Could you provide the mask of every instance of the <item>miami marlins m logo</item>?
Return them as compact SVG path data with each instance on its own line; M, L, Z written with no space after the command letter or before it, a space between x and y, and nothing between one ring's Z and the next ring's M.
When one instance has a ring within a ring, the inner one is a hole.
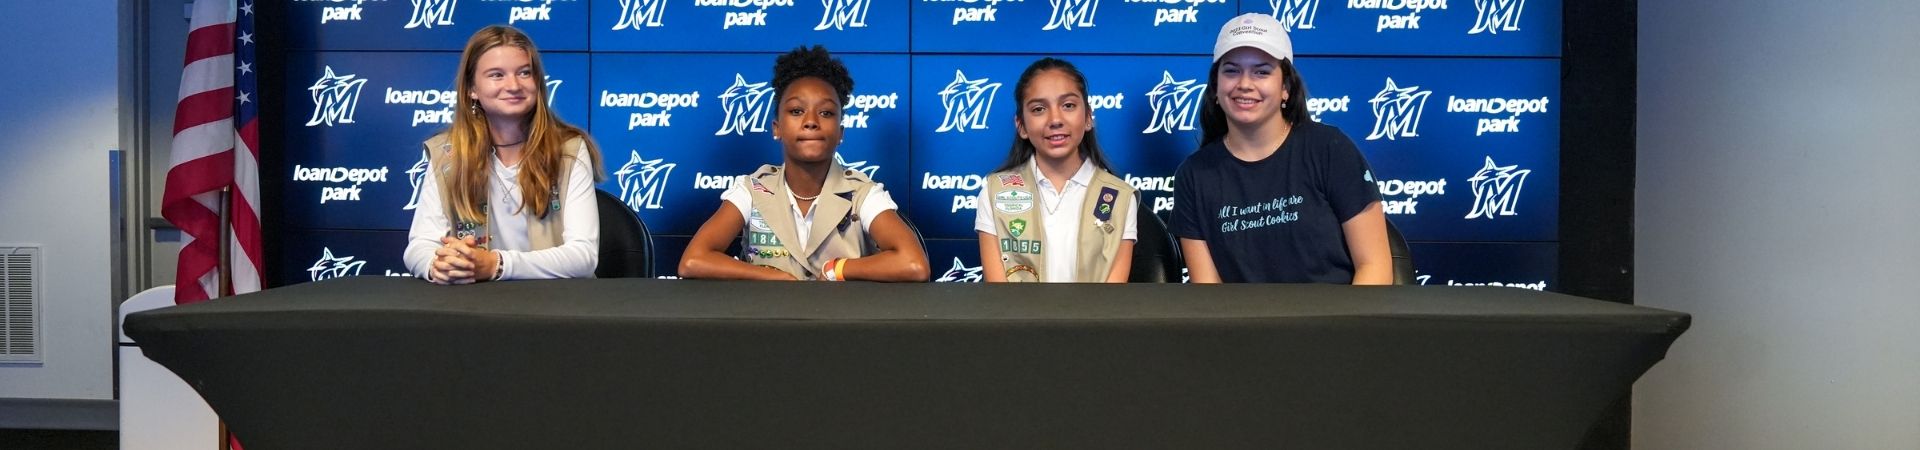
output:
M946 113L936 132L944 132L956 130L963 132L969 129L987 129L993 98L1003 83L989 83L987 79L968 80L961 71L956 70L956 79L938 93Z
M332 254L330 248L323 247L323 256L308 269L310 276L310 281L318 281L359 275L366 261L355 261L353 256L337 257Z
M620 0L620 6L621 16L611 30L631 29L636 30L646 27L663 27L662 21L666 0Z
M426 173L430 167L430 160L427 151L423 148L421 152L421 158L410 169L405 172L412 186L412 193L408 202L403 208L403 210L413 210L417 208L421 192L421 185L424 179Z
M952 267L935 280L935 282L982 282L982 267L970 267L965 265L957 256L953 261Z
M1069 31L1076 27L1095 27L1094 16L1097 11L1099 0L1050 0L1052 7L1052 14L1043 30L1065 29Z
M666 186L672 170L678 165L673 163L663 163L663 159L645 160L636 151L631 149L629 161L614 173L619 187L618 197L627 207L636 211L643 209L661 209Z
M1493 219L1495 215L1510 216L1517 215L1515 211L1520 193L1531 170L1515 170L1518 165L1499 166L1488 156L1483 167L1472 177L1468 178L1474 195L1474 204L1465 219L1483 218Z
M821 20L814 30L821 31L829 29L842 30L848 27L863 28L867 26L865 20L872 0L821 0L824 8Z
M1270 6L1272 6L1273 14L1287 31L1292 31L1298 29L1315 29L1314 20L1320 0L1270 0Z
M736 73L735 82L718 96L723 108L723 116L720 129L713 134L717 136L731 133L737 136L743 135L748 132L764 133L771 108L773 87L768 86L770 82L746 83L742 74Z
M1376 120L1372 129L1366 140L1376 140L1382 138L1394 140L1400 137L1418 137L1417 130L1425 104L1432 91L1419 91L1419 85L1400 89L1391 78L1387 78L1385 88L1369 101Z
M877 172L881 167L877 165L869 165L867 161L847 162L841 154L835 151L834 160L846 169L859 172L871 179L876 177Z
M354 123L353 118L362 88L367 81L366 79L356 79L356 75L352 74L337 77L330 66L325 66L323 75L309 89L311 97L316 105L306 126L326 125L333 126L336 122L346 124Z
M1501 31L1519 31L1518 23L1524 7L1525 0L1475 0L1474 4L1478 13L1473 28L1469 30L1468 34L1478 34L1484 32L1495 34Z
M404 28L411 29L419 27L432 28L436 26L448 26L453 25L453 14L458 0L412 0L413 8L412 15L408 23Z
M1207 84L1195 84L1196 80L1175 81L1169 72L1163 71L1163 80L1146 94L1152 110L1150 124L1141 133L1146 134L1155 132L1172 133L1177 130L1182 131L1192 131L1198 115L1199 96L1194 94L1205 90Z

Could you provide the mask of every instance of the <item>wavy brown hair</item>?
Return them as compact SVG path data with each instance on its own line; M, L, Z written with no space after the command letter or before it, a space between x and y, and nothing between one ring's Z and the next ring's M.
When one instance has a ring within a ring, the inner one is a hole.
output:
M511 46L524 50L528 54L533 78L542 81L530 94L534 101L523 126L528 132L522 152L521 169L517 180L521 191L523 209L544 220L551 210L561 166L568 164L564 144L574 138L581 138L585 144L585 156L596 183L604 179L599 148L585 131L559 120L548 106L548 97L544 83L546 75L539 52L527 35L513 27L495 25L479 29L464 47L455 83L455 118L446 133L452 146L451 154L439 158L443 183L449 183L444 196L459 217L452 218L455 222L466 221L484 224L487 217L482 208L488 197L488 179L491 175L490 155L493 146L488 120L476 102L466 94L473 91L477 61L484 53L498 47Z

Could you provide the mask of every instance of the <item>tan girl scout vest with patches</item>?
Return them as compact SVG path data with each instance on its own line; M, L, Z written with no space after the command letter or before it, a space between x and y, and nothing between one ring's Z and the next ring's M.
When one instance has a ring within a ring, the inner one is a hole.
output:
M563 216L560 211L564 201L559 197L567 190L572 163L586 147L583 138L575 137L565 142L562 147L564 152L550 203L550 211L543 220L531 212L522 211L527 221L530 250L537 251L555 247L564 242L563 233L564 229ZM450 192L454 187L450 174L452 158L442 157L451 153L451 144L446 134L442 133L434 136L423 144L436 171L446 216L451 220L454 234L459 237L480 235L483 226L486 239L481 245L494 241L497 233L491 222L482 217L478 221L460 220L451 199ZM483 204L483 215L488 211L488 206Z
M798 247L786 244L799 241L796 224L791 213L781 166L764 165L744 180L752 203L743 230L745 259L747 263L775 268L805 281L822 277L824 262L837 257L856 258L873 253L875 248L864 233L857 209L864 201L874 182L863 174L834 163L818 197L813 202L809 241Z
M990 174L983 182L988 185L989 203L978 207L990 208L1000 239L999 247L1008 282L1038 282L1046 280L1044 252L1049 250L1037 191L1039 179L1033 171L1030 163L1018 169ZM1088 187L1088 195L1083 203L1077 244L1076 269L1073 280L1077 282L1104 282L1108 276L1122 240L1128 207L1134 199L1134 187L1104 170L1096 169Z

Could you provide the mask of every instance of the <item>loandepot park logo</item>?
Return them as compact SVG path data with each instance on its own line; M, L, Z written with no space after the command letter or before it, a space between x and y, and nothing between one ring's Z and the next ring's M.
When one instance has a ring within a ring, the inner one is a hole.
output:
M1433 180L1407 180L1389 179L1374 181L1381 195L1384 212L1390 215L1412 215L1417 214L1417 208L1421 196L1428 195L1442 196L1446 194L1447 179ZM1371 180L1372 174L1368 172L1367 177Z
M1095 27L1094 18L1099 6L1099 0L1049 0L1052 6L1051 16L1041 30L1049 30L1062 29L1070 31L1077 27Z
M974 7L956 7L953 11L951 25L957 25L962 23L997 22L998 3L1017 3L1022 2L1026 0L920 0L924 3L956 3L975 4L984 3L986 6ZM1057 3L1061 0L1049 0Z
M736 26L749 27L767 27L768 7L795 7L795 0L693 0L694 7L709 7L734 9L724 12L722 30L729 29Z
M1203 92L1207 85L1197 83L1195 79L1176 81L1169 71L1163 71L1163 77L1159 84L1155 85L1146 95L1152 110L1150 124L1140 133L1147 134L1158 132L1170 134L1176 131L1190 131L1195 129L1201 97L1195 93Z
M956 70L956 78L938 93L945 111L941 124L935 131L940 132L957 131L964 132L970 129L989 129L988 122L995 95L1003 83L991 82L984 78L969 81L960 70Z
M406 210L413 210L417 208L421 192L421 185L427 172L431 165L427 151L423 148L421 152L421 158L410 168L405 172L413 189L407 204L401 209Z
M1400 89L1389 76L1383 89L1370 101L1375 119L1374 125L1366 140L1377 140L1383 138L1394 140L1401 137L1418 137L1417 129L1426 102L1432 91L1420 91L1418 85Z
M1497 281L1483 282L1461 282L1449 279L1443 283L1447 286L1477 286L1510 287L1536 290L1537 291L1544 291L1548 288L1546 280L1540 280L1532 283L1520 282L1501 282ZM1419 275L1415 277L1420 285L1428 285L1433 275Z
M1483 32L1494 34L1503 31L1520 31L1518 25L1524 6L1525 0L1473 0L1477 11L1477 16L1468 34L1479 34Z
M869 128L869 113L876 109L885 110L897 109L899 97L897 91L886 95L868 94L855 94L851 96L845 112L841 120L842 127L848 129L864 129Z
M331 201L359 201L363 184L368 182L385 183L390 169L386 166L361 168L343 167L306 167L297 163L293 169L292 182L323 183L318 204L325 204Z
M1152 196L1152 204L1150 212L1156 213L1173 210L1174 199L1170 194L1174 191L1173 187L1174 177L1170 176L1161 177L1139 176L1129 173L1122 176L1124 181L1140 191L1143 200L1148 197L1149 192L1161 192L1167 195Z
M413 107L411 115L411 126L451 124L454 117L453 106L458 98L454 90L414 89L410 90L387 87L382 96L382 103L390 105L409 105Z
M351 6L325 6L321 8L320 23L325 24L330 22L347 21L362 21L363 4L366 0L353 0ZM334 4L346 3L342 0L304 0L307 1L329 1Z
M663 163L663 159L644 160L635 150L630 150L630 160L614 173L619 187L618 197L627 207L636 211L643 209L661 209L666 186L672 171L677 165L673 163Z
M718 96L723 109L723 116L720 128L713 134L717 136L729 134L740 136L748 132L763 133L767 131L766 125L772 109L774 91L769 82L747 83L741 74L736 73L733 84Z
M411 17L404 28L408 29L419 28L432 28L436 26L449 26L454 25L453 18L457 0L412 0L413 9Z
M524 3L538 2L539 6L513 6L509 9L508 24L516 24L520 22L544 22L551 21L552 9L552 4L556 0L488 0L492 1L502 1ZM561 0L565 2L574 0Z
M824 8L820 22L814 27L814 31L823 31L828 29L843 30L849 27L862 28L866 27L866 18L872 0L821 0Z
M1485 165L1472 177L1467 179L1474 195L1474 204L1464 218L1468 219L1483 218L1491 219L1497 216L1514 216L1519 196L1531 169L1515 170L1518 165L1499 166L1488 156L1485 160Z
M1522 113L1547 113L1551 98L1544 96L1534 99L1492 98L1460 98L1449 96L1446 105L1447 113L1478 113L1492 115L1497 117L1482 117L1477 120L1475 136L1479 136L1488 133L1512 133L1519 132Z
M950 213L956 213L961 210L974 210L977 206L977 198L974 194L979 191L983 178L979 175L970 174L964 175L937 175L931 172L924 172L921 189L926 190L937 189L959 191L959 193L953 196Z
M1371 10L1380 11L1376 24L1376 33L1388 30L1411 30L1420 28L1421 13L1430 10L1444 10L1448 8L1447 0L1347 0L1348 10Z
M324 125L331 127L337 123L344 124L354 123L354 116L362 89L367 81L366 79L357 79L355 74L336 76L334 70L329 66L325 66L323 75L308 89L315 106L306 126Z
M603 108L632 108L641 109L646 111L630 112L626 129L630 131L640 127L669 127L673 109L681 107L695 108L699 107L700 93L696 91L685 93L659 93L653 92L621 93L604 90L599 95L599 106Z
M1344 113L1350 111L1349 107L1351 98L1344 95L1336 98L1309 98L1307 101L1307 106L1311 119L1317 122L1322 120L1322 114L1330 112Z
M667 0L619 0L620 10L620 17L611 30L638 30L642 28L651 28L664 26L662 20Z
M982 281L982 267L971 267L967 266L957 257L953 259L953 265L944 273L934 280L936 282L971 282L976 283Z
M356 261L354 256L335 257L329 248L323 246L323 255L307 270L310 275L310 281L318 281L355 276L359 276L367 261Z
M1314 29L1314 22L1320 0L1269 0L1272 8L1272 14L1282 25L1286 31Z
M1198 23L1199 6L1203 4L1224 4L1227 0L1124 0L1125 3L1154 3L1174 6L1172 7L1155 9L1153 26L1157 27L1169 23ZM1185 7L1177 6L1184 3ZM1089 22L1086 26L1093 26ZM1090 17L1091 12L1087 12Z

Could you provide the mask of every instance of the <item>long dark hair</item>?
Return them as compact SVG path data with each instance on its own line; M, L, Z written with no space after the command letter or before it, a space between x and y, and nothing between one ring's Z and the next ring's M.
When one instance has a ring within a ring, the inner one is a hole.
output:
M1046 57L1034 62L1023 72L1016 85L1015 104L1015 111L1020 111L1027 98L1027 89L1032 79L1043 71L1056 70L1066 74L1072 78L1082 97L1087 97L1086 77L1073 64L1061 59ZM1012 145L1006 160L991 172L1001 172L1011 170L1020 166L1035 156L1036 148L1027 140L1015 133ZM1092 161L1094 166L1101 170L1111 171L1095 137L1095 130L1090 129L1084 135L1078 147L1078 155ZM1092 113L1090 107L1087 111L1090 120Z
M1203 93L1201 109L1201 146L1207 146L1221 141L1228 130L1228 125L1224 110L1217 101L1218 78L1221 62L1216 60L1212 65L1208 75L1208 83ZM1278 66L1282 75L1282 80L1290 94L1280 115L1289 125L1311 120L1307 107L1308 92L1304 81L1290 59L1280 59Z

